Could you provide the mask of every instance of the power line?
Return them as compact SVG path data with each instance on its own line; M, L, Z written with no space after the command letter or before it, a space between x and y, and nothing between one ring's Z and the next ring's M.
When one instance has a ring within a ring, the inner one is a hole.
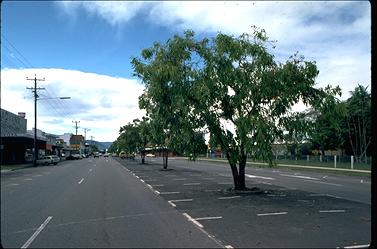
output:
M1 34L1 35L8 43L18 54L22 57L25 61L26 62L32 67L35 67L25 58L27 57L23 56L23 54L19 51L17 49L5 36L6 35Z

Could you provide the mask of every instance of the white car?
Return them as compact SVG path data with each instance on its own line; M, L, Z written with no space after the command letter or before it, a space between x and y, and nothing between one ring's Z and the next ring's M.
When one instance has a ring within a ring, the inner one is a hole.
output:
M57 164L60 160L60 158L58 156L54 155L50 155L48 156L42 156L41 158L37 160L37 164L46 165L52 164L57 165Z
M155 155L153 154L146 154L146 157L155 157Z

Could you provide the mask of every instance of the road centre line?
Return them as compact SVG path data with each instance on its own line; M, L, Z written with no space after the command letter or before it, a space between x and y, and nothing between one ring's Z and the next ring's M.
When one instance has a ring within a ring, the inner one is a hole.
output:
M304 179L316 180L320 180L317 178L315 178L307 176L292 175L283 174L279 174L282 176L292 177Z
M219 216L215 217L205 217L197 218L193 219L196 221L201 220L209 220L218 219L222 219L222 216Z
M195 185L201 185L201 183L186 183L182 185L188 186Z
M345 210L321 210L318 212L323 213L336 213L345 212Z
M83 178L77 183L80 184L84 181L84 178Z
M49 222L53 217L51 216L49 216L41 225L34 233L25 243L21 248L27 248L34 240L44 228Z
M247 177L252 178L258 178L270 180L275 180L275 178L261 176L246 174L245 174Z
M218 199L222 200L225 199L229 199L238 198L241 196L231 196L227 197L219 197Z
M338 186L343 186L340 184L330 183L318 181L306 180L304 180L304 181L316 183L329 185Z
M276 212L274 213L267 213L257 214L257 216L264 216L279 215L283 215L288 213L286 212Z

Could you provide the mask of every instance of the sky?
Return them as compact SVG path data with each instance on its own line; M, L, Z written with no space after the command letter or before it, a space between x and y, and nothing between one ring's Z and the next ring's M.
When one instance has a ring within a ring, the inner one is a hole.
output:
M90 129L86 134L88 138L103 142L113 142L118 136L120 127L137 118L141 119L145 111L138 108L138 97L143 93L144 85L134 74L131 62L131 57L139 57L142 49L151 47L155 41L165 42L175 34L181 34L188 29L195 31L197 39L216 36L219 32L235 36L250 32L253 25L264 29L271 40L276 40L276 47L272 52L278 62L284 62L297 51L308 60L315 61L320 72L316 80L317 87L324 87L329 84L340 86L343 92L341 100L347 99L358 84L371 87L371 7L369 1L258 1L254 2L248 1L184 1L180 2L168 1L114 1L71 1L1 1L1 108L14 113L25 112L29 131L34 125L34 108L33 93L26 87L34 87L34 82L26 79L36 77L45 81L38 81L38 87L45 88L38 91L38 119L37 128L52 134L75 133L74 122L80 120L78 134L84 134L84 128ZM72 97L63 100L58 97Z

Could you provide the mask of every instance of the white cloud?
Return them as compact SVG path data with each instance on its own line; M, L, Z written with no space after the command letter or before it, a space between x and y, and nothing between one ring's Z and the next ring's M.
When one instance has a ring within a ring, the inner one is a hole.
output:
M245 32L250 32L252 25L265 29L270 39L277 40L277 47L274 51L279 61L284 61L297 51L308 59L317 61L317 65L320 71L317 84L322 87L328 84L339 84L344 93L342 99L349 97L348 92L356 87L358 83L365 85L371 85L371 10L370 3L366 1L313 1L309 2L283 1L258 1L254 2L248 1L229 1L225 2L215 1L181 1L143 2L105 2L84 2L80 5L88 12L97 14L111 25L118 25L129 21L144 10L143 14L148 13L146 17L152 25L165 26L176 32L181 32L185 29L191 29L201 34L205 34L221 32L238 36ZM71 9L78 9L76 3ZM67 9L67 4L63 3L64 8Z
M79 126L91 129L86 136L94 136L96 141L114 141L118 135L119 127L122 126L136 118L141 118L145 113L138 108L138 97L142 92L144 87L135 80L131 79L111 77L109 76L70 70L51 68L53 69L5 69L1 71L2 92L1 107L13 113L26 112L27 124L28 129L34 128L34 108L32 94L26 87L32 87L34 83L26 80L26 77L34 77L34 73L38 77L45 77L45 81L38 82L38 87L43 87L47 90L39 90L40 99L38 102L38 121L37 128L49 133L58 134L69 132L74 133L72 120L80 120ZM70 100L44 99L43 98L71 96ZM83 129L80 128L78 133L84 134Z

